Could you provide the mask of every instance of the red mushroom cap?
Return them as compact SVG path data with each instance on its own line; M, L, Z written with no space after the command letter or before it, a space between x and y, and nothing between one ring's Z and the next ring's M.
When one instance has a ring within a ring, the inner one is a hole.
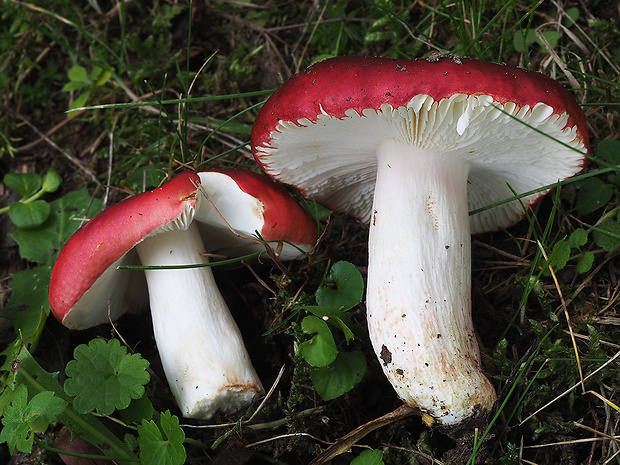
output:
M251 171L237 169L217 170L230 177L239 187L242 191L261 201L264 207L263 215L265 224L260 232L262 238L267 241L287 241L295 244L314 245L317 239L317 225L313 219L286 190L269 178Z
M378 109L386 103L395 108L405 105L417 94L428 95L438 101L459 93L470 95L490 95L498 103L514 102L519 106L528 105L532 107L541 102L551 106L557 115L564 112L569 114L567 126L576 126L587 147L588 140L585 116L569 91L554 80L542 74L522 69L468 58L428 60L399 60L375 57L345 56L320 61L310 66L285 82L264 105L253 126L252 141L258 145L269 140L271 132L276 130L280 121L297 121L303 117L315 122L317 116L324 113L340 118L345 118L348 111L353 110L360 114L368 108Z
M469 211L475 210L513 196L508 184L518 193L527 192L569 177L582 169L589 144L584 114L570 92L557 82L539 73L473 59L443 58L432 60L395 60L372 57L337 57L316 63L285 82L267 101L256 118L252 133L252 147L255 158L267 174L279 181L295 186L306 196L337 210L347 212L365 221L370 220L376 170L375 149L385 140L398 140L421 150L457 157L470 165ZM472 232L481 232L509 226L523 217L522 205L515 201L470 217ZM545 191L522 198L523 205L529 206L543 195ZM480 117L475 124L469 125L469 116Z
M146 237L156 230L179 218L189 208L194 208L196 203L196 191L201 179L196 174L185 171L158 188L129 198L106 209L79 229L67 242L59 254L51 275L49 294L50 306L55 317L62 322L99 277L112 265ZM107 320L107 313L98 316L98 324ZM102 304L104 310L108 307Z

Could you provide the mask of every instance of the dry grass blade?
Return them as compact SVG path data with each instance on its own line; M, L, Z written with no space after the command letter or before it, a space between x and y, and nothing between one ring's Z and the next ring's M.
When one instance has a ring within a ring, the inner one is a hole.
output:
M614 403L597 392L595 391L590 390L583 393L586 394L591 394L595 396L601 400L606 404L618 412L620 412L620 408Z
M607 341L601 340L599 344L604 345L610 347L617 350L620 350L620 345L612 343ZM590 337L582 334L574 333L574 337L580 339L588 341L590 340ZM566 333L570 334L569 330L565 330Z
M297 74L300 70L304 57L318 27L321 22L326 9L329 3L329 0L327 0L324 5L320 13L318 18L313 27L313 29L308 40L305 45L298 62L296 69Z
M620 440L620 436L610 436L608 437L600 437L577 439L573 440L542 444L532 445L522 447L525 449L540 449L544 448L561 446L573 444L586 443L597 442L607 440L612 440L616 441Z
M584 380L580 358L571 322L567 307L558 281L555 273L551 265L547 264L561 301L562 306L567 323L568 329L570 333L573 348L577 363L582 388L582 392L585 392L585 387L583 383ZM550 261L541 243L537 239L537 244L543 256L547 262Z

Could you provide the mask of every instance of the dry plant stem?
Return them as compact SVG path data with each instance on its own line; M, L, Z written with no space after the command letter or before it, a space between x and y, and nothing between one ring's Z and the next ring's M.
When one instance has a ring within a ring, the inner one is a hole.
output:
M522 447L525 449L538 449L552 447L567 445L571 444L586 443L605 441L609 440L613 440L619 443L620 436L608 436L606 435L602 437L585 438L558 442L541 444L536 444Z
M471 318L470 277L470 236L467 202L467 182L469 167L467 163L423 151L395 141L385 141L377 153L378 165L372 218L370 224L367 300L370 337L385 373L400 397L412 407L418 407L443 425L455 425L476 414L488 411L496 400L494 389L481 371L479 352Z
M620 345L612 343L603 340L599 342L601 343L599 344L612 348L616 350L620 350ZM583 335L581 334L575 333L574 336L575 337L582 340L589 341L590 341L590 336ZM570 333L568 330L564 330L565 333L570 335Z
M577 363L579 375L581 381L582 393L585 393L585 389L583 373L579 354L570 318L565 300L555 273L550 263L548 266L558 293L566 320ZM537 244L545 260L548 262L549 259L541 243L537 239Z
M210 266L190 269L170 270L145 270L148 286L155 338L169 385L185 417L192 418L209 418L217 410L234 411L249 404L255 396L263 392L263 388L252 365L238 329L217 287ZM160 265L199 264L205 262L203 244L196 225L192 223L187 230L170 231L150 237L136 247L141 260L144 266Z
M307 51L308 47L311 42L318 27L321 23L323 16L327 7L329 3L329 0L326 1L320 13L318 18L313 27L312 31L308 40L304 46L303 50L299 59L296 69L297 74L300 70L303 59Z
M348 433L339 439L310 462L310 465L322 465L336 456L348 451L361 439L373 431L379 428L414 415L419 415L420 411L405 404L392 411L392 412L370 421Z

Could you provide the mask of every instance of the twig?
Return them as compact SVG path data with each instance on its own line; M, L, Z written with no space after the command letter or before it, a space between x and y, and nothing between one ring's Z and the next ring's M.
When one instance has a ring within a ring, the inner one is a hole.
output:
M406 404L404 404L392 412L368 422L360 426L339 439L310 462L310 465L320 465L327 462L336 456L350 449L352 445L371 432L379 428L413 415L418 415L421 413L419 409L411 407Z

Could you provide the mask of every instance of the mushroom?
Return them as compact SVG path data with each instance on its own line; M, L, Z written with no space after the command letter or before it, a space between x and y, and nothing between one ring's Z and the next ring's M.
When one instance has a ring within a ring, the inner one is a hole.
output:
M238 169L225 169L198 173L208 201L202 204L195 217L203 238L208 245L210 251L232 256L240 256L265 249L263 242L270 243L279 259L286 261L294 259L313 248L317 239L317 226L314 221L286 191L269 178L250 171ZM235 234L231 234L231 228Z
M186 172L179 175L157 189L129 198L107 209L88 222L72 236L61 251L52 271L49 296L51 309L56 318L71 329L84 329L120 316L128 307L126 295L132 293L131 281L137 282L136 271L117 270L118 265L137 261L146 266L175 265L200 265L206 263L205 249L195 216L209 216L201 211L214 208L200 193L203 174ZM230 412L247 406L255 396L265 391L253 367L237 326L216 284L210 267L184 267L179 269L161 269L145 270L155 338L165 374L176 401L184 417L208 419L218 410ZM285 223L298 221L299 228L310 225L312 232L305 235L313 245L316 238L316 225L290 195L287 200L294 205L281 213L298 215L298 219L278 217L268 219ZM211 188L212 196L239 196L236 192L220 193ZM254 217L261 217L261 205L254 201ZM238 184L227 184L228 189L239 190ZM270 180L273 189L283 189ZM263 205L262 211L271 210L271 206ZM287 240L288 236L279 236L278 240Z
M318 62L285 82L263 106L253 126L252 147L256 160L271 177L298 188L304 196L369 223L367 316L371 341L385 373L401 399L434 418L428 422L453 426L489 412L497 398L493 387L482 371L479 350L471 317L471 265L470 234L511 226L524 216L523 205L529 207L545 194L545 189L469 216L469 212L515 196L564 180L582 169L588 141L584 114L569 92L560 84L541 74L472 59L394 60L371 57L339 57Z

